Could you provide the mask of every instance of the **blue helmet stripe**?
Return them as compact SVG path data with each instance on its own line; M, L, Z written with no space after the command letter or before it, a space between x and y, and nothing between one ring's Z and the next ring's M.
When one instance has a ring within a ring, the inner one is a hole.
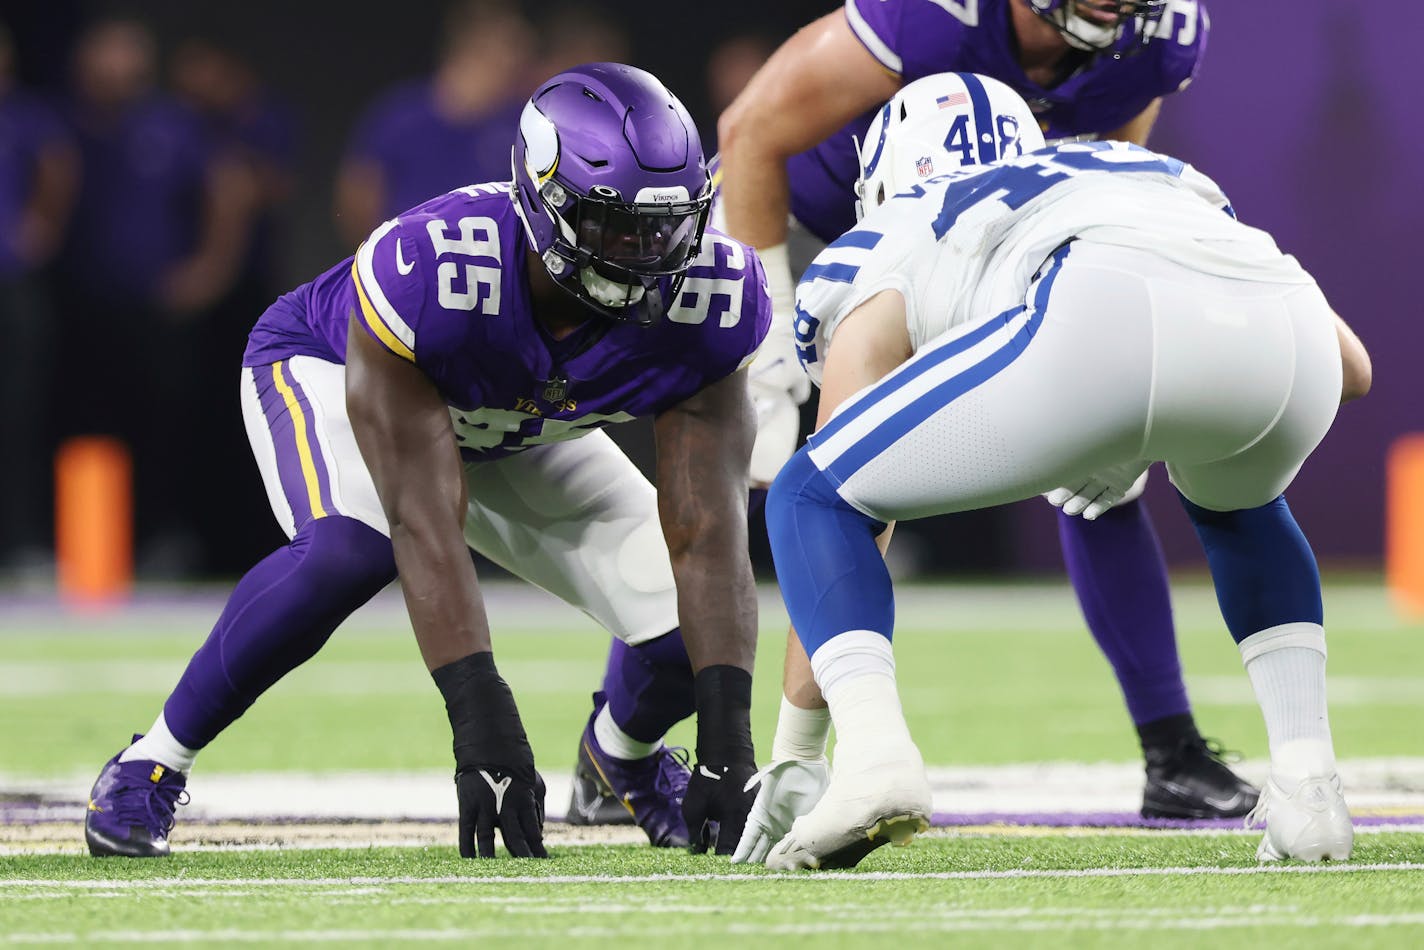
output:
M979 164L990 164L998 159L996 144L997 139L994 133L993 112L987 92L978 77L971 73L957 73L969 93L974 116L975 133L978 141Z
M876 147L869 164L865 169L863 177L868 178L874 175L883 151L888 132L891 103L887 102L882 109L880 125L880 135Z

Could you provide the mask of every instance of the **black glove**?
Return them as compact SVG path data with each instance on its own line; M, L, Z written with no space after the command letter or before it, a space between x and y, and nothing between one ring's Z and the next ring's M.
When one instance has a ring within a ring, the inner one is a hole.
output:
M459 808L459 844L461 857L495 858L494 832L498 826L506 848L512 856L546 858L547 853L542 842L544 815L545 782L536 771L532 772L532 781L496 766L477 766L468 771L457 771L455 778Z
M532 753L509 687L495 669L492 654L485 652L470 655L431 672L443 695L452 728L456 768L455 779L459 809L459 849L462 857L494 858L494 829L499 828L506 848L514 857L548 857L542 841L545 785L534 766Z
M695 682L697 717L697 762L692 771L682 809L689 835L689 848L694 853L703 853L711 849L720 854L731 854L738 844L749 812L755 799L755 790L746 791L745 786L756 770L749 720L751 673L736 667L724 665L705 668L697 674Z

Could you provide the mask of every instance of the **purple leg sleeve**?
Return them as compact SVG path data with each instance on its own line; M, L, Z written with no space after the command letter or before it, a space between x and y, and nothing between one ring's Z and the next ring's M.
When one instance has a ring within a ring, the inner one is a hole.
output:
M654 742L662 738L673 725L691 715L694 710L693 674L680 629L674 629L670 633L636 646L630 646L615 638L608 659L602 691L606 697L613 720L627 735L641 742Z
M306 521L292 541L255 565L237 584L212 632L193 657L164 707L164 717L175 738L190 748L201 749L248 709L261 693L313 655L322 647L337 626L396 576L391 542L373 529L353 519L337 516Z
M1134 723L1139 726L1168 716L1191 714L1179 664L1165 562L1144 503L1139 500L1118 506L1092 522L1059 513L1059 533L1067 569L1090 631L1115 672Z

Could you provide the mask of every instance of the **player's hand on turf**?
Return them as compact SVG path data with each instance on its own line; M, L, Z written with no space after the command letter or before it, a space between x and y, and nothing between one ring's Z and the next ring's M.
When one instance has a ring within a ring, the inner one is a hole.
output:
M794 820L810 811L823 796L830 782L829 764L823 756L816 760L789 760L773 763L757 773L747 782L746 790L757 789L756 796L739 842L732 857L732 863L763 863L772 847L789 833Z
M704 853L711 849L718 854L731 854L741 838L755 795L749 788L751 778L757 773L754 763L717 764L699 762L692 771L682 809L689 836L691 853Z
M511 856L547 858L542 840L545 784L535 768L533 755L510 689L495 668L492 654L479 651L431 671L444 699L452 730L456 788L459 810L459 850L462 857L494 858L494 832L498 829Z
M506 848L513 857L548 858L542 838L545 811L545 782L530 763L527 767L509 768L497 765L479 765L457 772L455 781L459 806L459 847L462 858L495 858L495 831L498 827Z

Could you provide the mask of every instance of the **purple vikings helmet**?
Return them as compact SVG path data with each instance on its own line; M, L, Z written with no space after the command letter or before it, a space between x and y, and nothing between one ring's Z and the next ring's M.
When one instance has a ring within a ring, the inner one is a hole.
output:
M514 201L533 251L540 255L553 280L592 309L607 317L647 324L660 318L675 297L690 264L697 255L713 195L698 133L685 107L651 73L616 63L592 63L563 72L541 84L524 108L513 150Z
M1092 51L1113 51L1116 56L1128 55L1149 41L1170 0L1029 0L1029 5L1034 12L1054 25L1071 45L1078 49Z

